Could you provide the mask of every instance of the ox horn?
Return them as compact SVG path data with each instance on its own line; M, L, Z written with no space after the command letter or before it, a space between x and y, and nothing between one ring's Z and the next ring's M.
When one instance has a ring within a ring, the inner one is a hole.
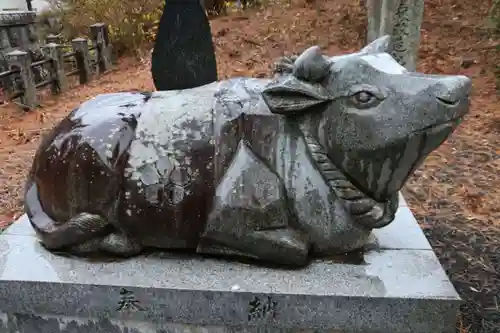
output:
M317 82L321 80L328 74L329 70L330 64L327 59L323 56L319 46L313 46L304 51L294 62L294 68L292 74L298 79L310 82Z

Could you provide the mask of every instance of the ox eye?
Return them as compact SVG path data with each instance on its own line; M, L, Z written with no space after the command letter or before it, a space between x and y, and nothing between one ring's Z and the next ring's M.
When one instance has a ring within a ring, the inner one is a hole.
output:
M378 98L372 93L368 91L362 91L355 93L351 98L355 105L366 107L371 105L378 101Z
M370 102L370 100L375 96L371 94L371 93L363 91L364 92L360 92L356 94L355 93L355 98L357 102L362 103L366 103Z

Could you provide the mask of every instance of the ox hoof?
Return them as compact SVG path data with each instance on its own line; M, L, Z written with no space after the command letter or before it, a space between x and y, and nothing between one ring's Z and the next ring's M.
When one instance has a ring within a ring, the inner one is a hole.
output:
M115 256L128 257L138 254L142 251L142 247L136 242L124 235L119 233L112 233L102 238L96 238L81 244L70 247L68 252L74 255L84 255L104 253L115 255Z
M202 240L196 251L202 254L231 255L266 261L274 264L292 266L304 266L308 263L309 244L305 237L300 233L290 228L284 228L282 229L271 229L256 231L252 231L242 237L234 238L226 237L229 235L213 235L218 241L214 240L214 238ZM207 241L205 245L204 241Z

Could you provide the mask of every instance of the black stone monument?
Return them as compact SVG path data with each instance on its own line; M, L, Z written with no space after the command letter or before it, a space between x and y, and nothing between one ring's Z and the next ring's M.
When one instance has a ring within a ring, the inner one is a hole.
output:
M152 76L157 90L167 90L188 89L204 85L217 80L217 72L215 55L209 22L199 0L166 0L164 10L161 18L152 56Z

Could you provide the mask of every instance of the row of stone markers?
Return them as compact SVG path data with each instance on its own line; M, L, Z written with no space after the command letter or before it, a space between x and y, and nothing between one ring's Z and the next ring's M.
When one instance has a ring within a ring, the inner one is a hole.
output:
M71 45L72 51L64 54L65 45L58 44L58 40L48 37L48 44L42 47L45 59L33 62L29 52L22 50L15 50L8 53L5 56L10 69L0 73L0 79L3 83L3 87L7 89L7 95L9 99L20 98L22 106L27 109L34 109L37 105L37 90L49 85L53 94L58 94L68 90L68 76L78 75L80 84L85 84L95 77L105 72L111 68L111 45L109 41L107 26L103 23L97 23L90 26L90 40L83 38L72 39ZM34 69L42 67L48 70L49 76L39 82L35 79ZM69 71L65 70L65 63L72 62L76 63L76 68ZM91 56L91 51L95 51L95 57Z

